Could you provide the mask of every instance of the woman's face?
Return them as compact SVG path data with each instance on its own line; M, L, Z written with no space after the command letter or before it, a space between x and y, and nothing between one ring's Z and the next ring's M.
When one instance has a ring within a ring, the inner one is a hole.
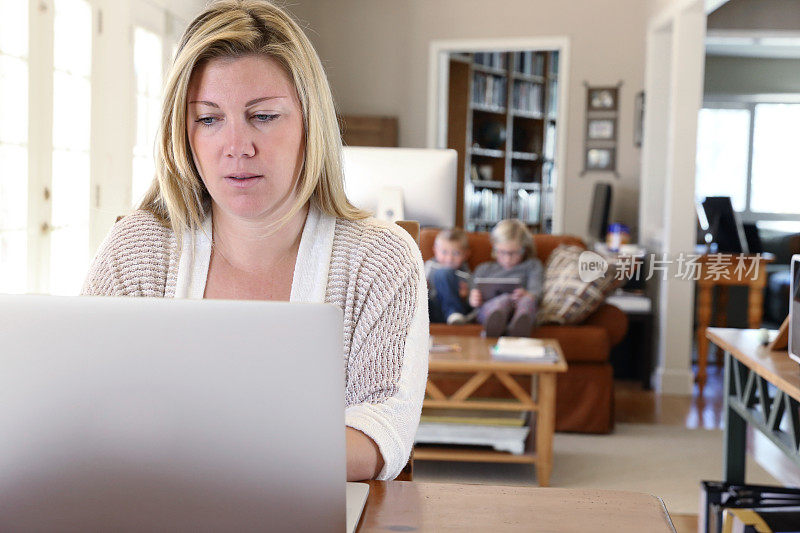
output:
M296 180L302 167L304 155L304 133L302 113L293 83L277 61L266 56L253 55L239 58L219 58L210 60L197 68L190 81L187 102L187 133L196 166L215 206L232 216L254 220L274 220L293 204Z

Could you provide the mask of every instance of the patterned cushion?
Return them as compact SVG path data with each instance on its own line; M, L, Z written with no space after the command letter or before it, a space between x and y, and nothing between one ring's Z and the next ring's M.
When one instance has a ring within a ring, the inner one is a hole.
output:
M606 298L624 279L616 279L617 265L609 258L604 258L608 263L608 268L604 274L592 281L583 281L579 274L579 257L585 250L577 246L569 245L560 245L551 254L545 266L543 293L537 319L539 324L551 323L560 324L579 324L598 308Z

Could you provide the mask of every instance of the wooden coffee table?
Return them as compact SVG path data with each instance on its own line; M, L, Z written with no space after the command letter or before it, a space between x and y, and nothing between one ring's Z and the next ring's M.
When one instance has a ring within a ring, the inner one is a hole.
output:
M437 335L432 338L435 345L448 345L459 346L459 350L431 352L429 360L429 375L423 407L457 409L473 409L528 412L526 423L530 429L525 445L525 453L519 455L491 450L417 445L414 450L414 460L435 460L481 462L524 463L535 464L539 486L548 486L552 465L552 445L555 422L555 404L556 374L567 371L567 365L557 340L545 340L556 352L559 358L557 362L518 362L493 360L490 349L498 339L469 336L447 335ZM474 393L491 379L495 379L511 395L511 400L487 399L476 405ZM446 394L436 381L451 380L456 377L466 377L466 381L452 393ZM514 377L521 375L531 380L531 394L527 393Z

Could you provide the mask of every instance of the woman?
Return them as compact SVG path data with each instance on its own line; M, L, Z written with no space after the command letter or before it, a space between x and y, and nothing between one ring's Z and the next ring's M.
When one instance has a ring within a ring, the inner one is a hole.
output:
M297 24L285 12L266 2L254 0L224 1L211 5L190 24L183 37L167 81L160 134L156 178L139 209L116 224L100 248L84 286L83 294L195 298L251 299L333 303L344 310L345 403L348 479L394 479L407 461L418 424L426 381L428 337L427 296L420 252L411 238L395 225L380 223L351 205L344 196L341 163L341 142L330 89L315 51Z

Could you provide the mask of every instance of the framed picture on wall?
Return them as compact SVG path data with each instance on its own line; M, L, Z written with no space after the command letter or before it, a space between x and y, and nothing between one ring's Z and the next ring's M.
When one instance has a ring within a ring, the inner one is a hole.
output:
M615 140L617 135L616 129L616 118L591 118L587 120L587 125L586 140Z
M589 95L587 105L588 111L616 111L618 107L618 87L594 87L589 89Z
M634 115L635 119L634 128L634 145L637 147L642 147L643 141L644 116L645 100L645 94L643 90L636 94L635 105L635 110Z
M585 169L588 171L616 171L615 148L587 148L585 159Z

